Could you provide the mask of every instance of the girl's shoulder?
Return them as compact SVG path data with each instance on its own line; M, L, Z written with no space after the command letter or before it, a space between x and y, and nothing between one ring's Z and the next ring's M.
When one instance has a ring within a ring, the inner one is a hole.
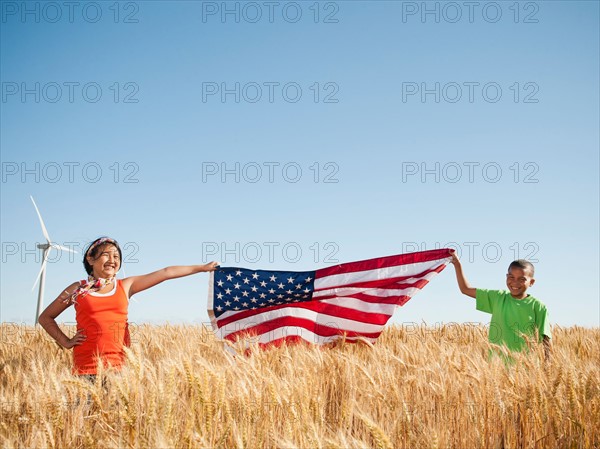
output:
M70 284L65 290L65 291L69 291L71 294L80 286L84 283L86 282L82 280L78 281L76 281Z
M133 278L135 277L129 276L131 277L127 277L120 279L117 280L117 281L124 289L128 289L134 279Z
M64 289L60 295L59 294L58 301L66 303L70 305L69 297L70 299L81 284L81 281L77 281L72 283Z

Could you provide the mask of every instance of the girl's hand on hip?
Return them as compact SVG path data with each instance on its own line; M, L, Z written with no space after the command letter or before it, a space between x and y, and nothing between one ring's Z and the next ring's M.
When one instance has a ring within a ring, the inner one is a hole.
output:
M77 330L76 334L72 337L73 338L68 339L67 343L64 348L70 349L74 347L75 346L80 345L85 341L87 337L84 335L84 331L82 330Z

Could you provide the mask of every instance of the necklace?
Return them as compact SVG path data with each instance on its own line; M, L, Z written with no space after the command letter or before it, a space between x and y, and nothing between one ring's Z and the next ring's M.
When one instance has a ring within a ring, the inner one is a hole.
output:
M105 279L106 278L96 278L90 275L87 280L81 280L80 284L71 296L64 300L65 303L70 304L75 304L77 297L83 297L87 296L89 292L96 292L100 290L106 286L113 283L115 278L113 277Z

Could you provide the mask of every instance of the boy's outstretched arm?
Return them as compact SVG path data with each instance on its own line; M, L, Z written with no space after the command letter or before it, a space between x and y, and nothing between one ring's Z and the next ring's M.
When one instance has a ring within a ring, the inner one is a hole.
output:
M470 286L464 275L462 270L462 266L458 257L455 251L451 251L452 258L451 262L455 268L456 276L460 291L464 294L473 298L477 297L476 296L476 288Z

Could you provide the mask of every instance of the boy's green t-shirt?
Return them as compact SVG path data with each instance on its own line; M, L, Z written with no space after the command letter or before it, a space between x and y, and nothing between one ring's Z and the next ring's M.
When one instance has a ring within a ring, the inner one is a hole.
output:
M476 289L476 306L477 310L492 314L488 338L491 343L506 346L509 350L520 351L525 347L525 341L521 334L533 336L537 332L540 343L544 335L551 338L551 332L549 324L547 308L542 302L529 295L522 300L514 299L508 291Z

